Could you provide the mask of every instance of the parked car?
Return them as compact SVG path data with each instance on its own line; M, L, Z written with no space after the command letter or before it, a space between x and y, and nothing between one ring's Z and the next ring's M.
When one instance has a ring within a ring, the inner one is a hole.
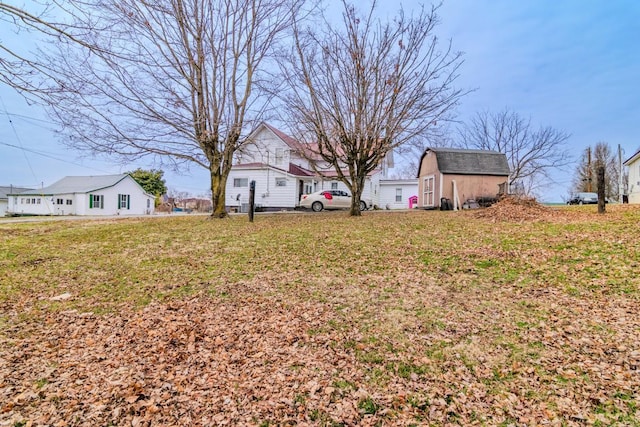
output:
M569 205L576 204L580 205L585 204L598 204L598 197L597 193L589 192L580 192L575 194L571 198L567 203Z
M334 209L350 209L352 196L348 192L340 190L323 190L302 196L300 203L300 207L313 210L315 212L319 212L325 209L329 210ZM363 211L370 208L372 205L370 201L360 200L360 210Z

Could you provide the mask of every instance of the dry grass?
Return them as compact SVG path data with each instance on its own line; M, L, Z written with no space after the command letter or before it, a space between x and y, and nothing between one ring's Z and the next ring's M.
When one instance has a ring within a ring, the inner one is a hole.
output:
M351 219L343 213L257 216L253 225L240 216L226 221L206 221L200 217L0 225L0 403L0 425L53 425L63 421L71 425L294 425L540 425L639 425L640 337L639 245L636 234L640 208L609 205L607 215L597 215L593 206L553 209L514 204L473 212L378 212ZM51 300L68 292L69 299Z

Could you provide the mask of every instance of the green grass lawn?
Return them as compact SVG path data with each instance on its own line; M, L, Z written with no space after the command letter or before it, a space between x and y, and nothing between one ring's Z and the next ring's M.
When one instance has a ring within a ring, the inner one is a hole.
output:
M0 224L0 391L0 419L14 424L62 419L73 425L143 422L159 424L212 425L226 420L237 425L533 425L640 425L640 238L640 208L610 206L606 215L597 215L593 206L560 208L561 214L547 221L492 221L469 212L367 212L359 219L342 212L313 215L257 215L253 224L243 215L220 221L194 217ZM130 378L143 369L145 377L122 385L114 374L119 368ZM94 402L100 410L71 404L81 400ZM217 380L188 388L205 376ZM194 403L196 394L210 404ZM69 292L70 299L52 298Z

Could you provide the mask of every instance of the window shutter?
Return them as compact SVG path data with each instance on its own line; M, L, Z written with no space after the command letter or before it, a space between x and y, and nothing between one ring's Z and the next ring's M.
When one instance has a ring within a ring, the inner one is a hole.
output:
M130 209L130 195L127 195L127 209Z
M91 194L89 194L89 208L93 208L93 195Z
M117 205L116 205L118 210L119 209L122 207L121 204L121 199L122 195L120 194L118 194Z

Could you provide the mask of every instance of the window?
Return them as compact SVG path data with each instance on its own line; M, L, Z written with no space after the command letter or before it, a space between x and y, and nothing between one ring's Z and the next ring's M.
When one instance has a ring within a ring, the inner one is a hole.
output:
M118 197L118 209L130 209L130 195L124 194L119 194Z
M395 199L396 202L402 202L402 188L396 188L396 192Z
M104 207L104 197L105 196L101 195L90 194L89 197L89 207L92 208L96 208L103 209Z
M304 186L304 194L309 194L313 192L313 188L312 184L308 183L305 183Z
M285 187L287 183L287 182L286 178L275 178L275 185L278 187Z
M66 199L66 205L72 205L72 199Z
M41 198L37 198L36 201L37 199L37 204L41 204Z
M147 209L151 208L150 207L150 199L147 199Z
M233 187L237 187L235 188L242 187L248 187L248 178L234 178L233 185Z
M331 189L333 190L338 189L338 182L331 182Z
M25 199L23 198L21 198L20 203L20 204L24 204L25 203Z
M283 163L284 157L284 150L281 148L276 148L275 157L275 163L276 165L280 165Z
M56 204L58 205L62 205L64 204L64 200L62 198L58 198L57 200L56 198Z
M26 204L30 204L31 200L32 199L28 198L26 200Z

